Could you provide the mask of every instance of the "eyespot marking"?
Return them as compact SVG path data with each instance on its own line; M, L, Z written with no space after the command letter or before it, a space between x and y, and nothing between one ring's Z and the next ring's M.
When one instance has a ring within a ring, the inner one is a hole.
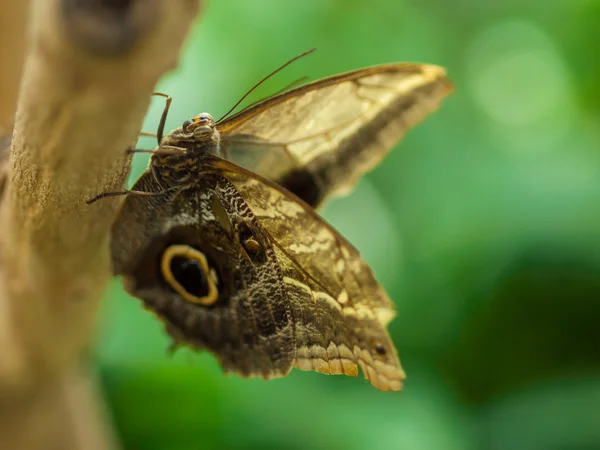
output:
M264 263L266 260L266 254L265 250L253 232L244 221L236 225L239 241L243 249L252 262L260 264Z
M376 342L375 345L375 351L378 355L383 356L384 356L388 353L387 352L385 348L380 342Z
M205 306L209 306L215 303L218 299L218 291L213 273L214 271L209 266L204 254L198 250L187 245L170 245L163 253L161 261L161 271L164 278L171 287L187 301Z

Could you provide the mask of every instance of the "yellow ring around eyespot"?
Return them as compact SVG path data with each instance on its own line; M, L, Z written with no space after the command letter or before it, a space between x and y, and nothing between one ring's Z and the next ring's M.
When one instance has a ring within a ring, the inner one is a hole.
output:
M201 252L194 248L186 245L172 245L163 252L161 263L161 271L166 281L187 301L205 306L209 306L215 303L218 298L218 290L210 274L210 270L205 255ZM193 295L186 291L184 287L175 279L171 270L170 265L172 259L178 256L183 257L197 261L201 264L203 270L208 284L208 294L203 297L198 297Z

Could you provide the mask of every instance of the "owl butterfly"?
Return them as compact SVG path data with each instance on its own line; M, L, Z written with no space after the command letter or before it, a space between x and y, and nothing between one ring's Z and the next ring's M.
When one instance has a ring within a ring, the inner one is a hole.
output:
M98 196L128 194L114 226L111 247L114 272L123 276L126 288L164 321L169 334L179 343L214 353L225 371L268 379L287 375L293 367L329 374L357 375L359 365L367 379L379 390L400 390L405 375L386 327L395 314L393 305L355 249L313 210L326 199L349 191L360 176L376 165L410 128L430 114L453 89L442 68L438 66L406 63L375 66L321 79L263 100L224 120L215 121L207 112L196 116L166 136L162 136L166 107L158 131L159 145L152 153L149 166L131 190Z

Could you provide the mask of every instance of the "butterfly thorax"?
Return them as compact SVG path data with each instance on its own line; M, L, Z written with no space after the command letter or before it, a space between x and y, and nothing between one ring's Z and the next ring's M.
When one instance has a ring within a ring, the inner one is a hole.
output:
M201 170L203 164L203 160L206 155L221 156L220 145L220 135L212 118L209 114L203 113L188 121L184 122L182 127L178 128L163 138L157 151L152 157L150 163L155 174L166 186L189 184Z

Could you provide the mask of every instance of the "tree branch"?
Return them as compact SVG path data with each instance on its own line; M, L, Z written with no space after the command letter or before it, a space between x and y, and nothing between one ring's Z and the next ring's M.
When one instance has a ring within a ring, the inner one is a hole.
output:
M0 59L1 63L0 78L0 138L11 135L17 102L17 95L24 61L26 42L26 26L29 1L0 0L0 44Z
M73 366L88 346L93 333L94 316L110 273L108 237L120 200L106 199L89 206L84 201L102 192L122 189L129 170L129 162L124 151L136 141L154 86L162 74L176 65L180 48L199 6L198 0L38 0L32 3L31 40L22 80L13 135L9 174L0 208L0 336L0 448L81 448L63 443L57 446L9 446L2 443L11 435L11 445L18 441L18 430L6 428L8 409L4 406L14 401L26 410L34 408L27 417L36 417L43 409L58 427L73 427L68 414L52 414L50 406L68 405L63 392L66 378L77 371ZM33 424L26 422L29 428L20 428L25 435Z

